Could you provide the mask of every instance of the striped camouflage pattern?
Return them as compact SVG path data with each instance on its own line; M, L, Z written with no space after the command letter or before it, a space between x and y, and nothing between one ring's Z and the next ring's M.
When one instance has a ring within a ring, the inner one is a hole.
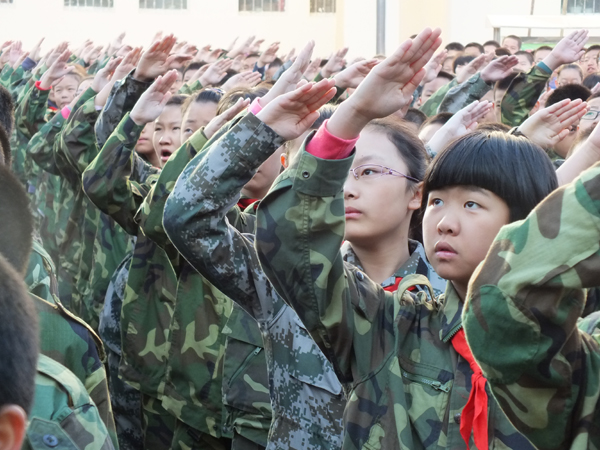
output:
M526 220L506 226L500 231L485 260L471 280L464 320L468 342L502 408L514 424L538 449L600 449L600 349L599 312L579 320L585 306L585 288L597 287L600 270L600 165L596 165L570 184L554 192L532 212Z
M341 387L332 367L321 353L293 310L287 306L277 294L261 269L254 247L254 233L241 233L230 225L226 215L237 201L242 188L252 177L259 166L283 143L282 139L252 114L248 115L211 147L206 157L197 156L184 171L167 203L164 223L171 239L187 260L216 286L228 295L257 321L264 339L269 371L273 417L267 448L324 449L340 448L342 435L342 419L345 402Z
M422 291L413 296L405 290L412 285L430 285L423 275L412 275L403 279L397 292L391 294L369 279L362 271L343 261L340 254L345 225L343 187L354 156L341 160L321 160L301 149L301 153L278 179L259 207L256 245L263 268L276 289L295 310L311 335L331 363L348 393L348 402L344 416L345 435L342 448L349 450L406 448L411 449L465 449L466 445L459 432L460 415L468 399L472 372L468 363L453 350L450 340L461 327L462 302L449 282L444 296L436 299ZM489 449L531 449L531 445L512 426L490 396L489 413ZM470 448L476 448L471 437Z
M520 73L511 83L501 102L501 122L511 127L516 127L521 125L529 116L530 112L536 104L539 98L546 88L546 84L552 74L548 72L538 64L533 67L528 73Z
M40 355L38 363L38 371L36 377L34 404L29 417L29 423L22 449L31 450L54 448L73 450L111 450L116 448L110 439L108 431L100 417L98 409L87 393L82 383L67 368L44 355Z

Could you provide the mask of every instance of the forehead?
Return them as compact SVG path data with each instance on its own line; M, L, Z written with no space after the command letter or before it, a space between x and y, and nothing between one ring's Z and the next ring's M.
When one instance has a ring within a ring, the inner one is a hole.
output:
M600 110L600 98L595 98L591 100L590 100L587 102L589 107L595 110Z
M199 116L207 114L216 113L218 105L213 102L192 102L189 107L187 111L185 116L186 120L192 120Z
M157 119L156 123L164 123L181 122L182 116L181 109L181 105L168 105Z
M74 76L72 76L66 75L62 81L54 86L55 88L58 87L73 87L73 86L77 87L79 84L79 79Z
M580 75L578 70L571 68L566 68L568 69L563 69L560 74L561 77L579 77Z
M373 162L379 164L396 164L402 162L399 151L396 147L387 137L383 132L370 129L365 129L361 134L356 146L356 153L354 165L358 165L367 162Z

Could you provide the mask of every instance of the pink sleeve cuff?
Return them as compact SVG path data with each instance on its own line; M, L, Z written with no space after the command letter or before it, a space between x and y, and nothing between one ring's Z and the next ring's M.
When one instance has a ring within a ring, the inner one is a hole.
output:
M68 118L70 114L71 110L69 106L65 106L61 111L61 113L64 119L68 119Z
M256 116L262 109L262 107L259 102L260 98L258 97L254 99L249 108L249 112Z
M35 84L35 87L40 90L43 91L47 91L51 89L52 88L46 89L44 89L40 87L41 81L42 80L38 80Z
M306 147L306 151L319 158L331 160L342 159L349 157L359 137L348 140L342 139L331 134L327 129L328 120L326 120L311 140Z

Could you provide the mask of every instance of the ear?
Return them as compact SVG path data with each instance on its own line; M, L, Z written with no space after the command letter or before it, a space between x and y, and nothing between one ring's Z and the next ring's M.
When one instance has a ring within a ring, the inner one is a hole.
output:
M25 411L19 405L8 405L0 409L0 450L20 450L25 434L27 423L27 419Z
M423 103L422 101L422 97L420 95L417 101L417 106L420 107L421 107Z
M289 165L288 157L287 152L283 152L280 157L280 161L283 168L287 169Z
M411 210L417 210L421 207L423 192L423 183L421 182L419 183L418 183L417 187L414 192L413 195L408 204L408 209Z

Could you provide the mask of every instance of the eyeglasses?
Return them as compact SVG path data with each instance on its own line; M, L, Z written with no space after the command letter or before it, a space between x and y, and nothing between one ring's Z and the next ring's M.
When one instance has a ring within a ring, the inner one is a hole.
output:
M590 61L593 61L598 62L600 59L600 55L599 57L591 58L589 58L585 57L579 60L580 63L586 63Z
M389 175L402 177L414 182L421 182L417 179L385 166L369 164L365 164L354 168L350 170L356 180L370 180L374 179L379 178L385 175Z
M600 111L593 110L589 110L582 118L582 120L593 120L597 119L600 114Z

